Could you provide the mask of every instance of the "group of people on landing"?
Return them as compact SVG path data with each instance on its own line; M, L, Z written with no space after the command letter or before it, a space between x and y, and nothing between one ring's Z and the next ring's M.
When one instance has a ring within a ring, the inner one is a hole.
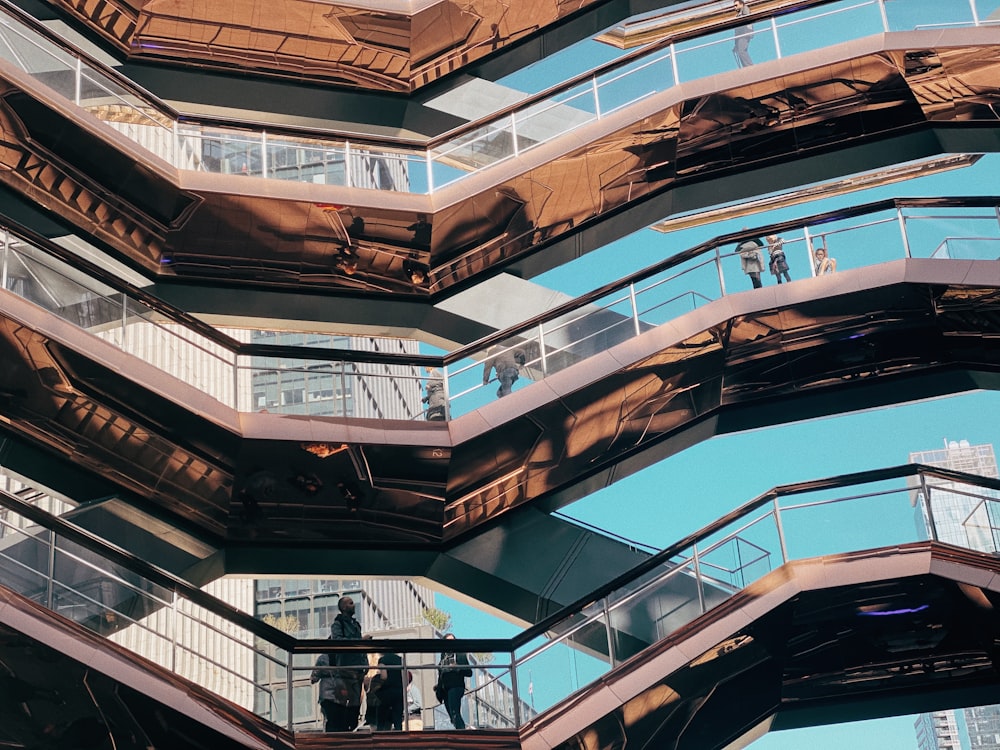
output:
M353 732L359 725L363 694L367 704L366 723L378 730L401 730L408 694L412 686L412 676L408 671L404 674L402 657L393 653L382 654L376 663L377 671L371 675L368 655L362 651L320 655L311 674L311 683L319 683L318 701L325 720L325 732ZM462 713L462 703L465 692L465 680L473 675L466 653L442 652L438 667L438 680L434 687L436 697L445 707L455 729L465 729ZM355 603L351 597L345 596L338 601L338 614L331 625L330 640L358 641L372 638L362 635L361 626L355 616ZM444 639L453 640L455 635L448 633Z
M736 251L740 257L742 270L749 277L754 288L762 288L761 274L765 268L762 250L766 246L760 238L749 237L737 244ZM791 280L783 239L774 234L766 236L768 255L768 268L778 284ZM819 276L833 273L836 269L837 263L835 259L830 258L825 244L813 249L814 267L814 275Z

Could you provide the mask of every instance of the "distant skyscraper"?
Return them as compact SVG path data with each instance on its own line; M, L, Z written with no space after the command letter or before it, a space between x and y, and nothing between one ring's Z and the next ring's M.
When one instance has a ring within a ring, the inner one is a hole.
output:
M983 502L981 497L995 494L979 489L965 487L957 483L934 480L930 492L930 507L935 531L940 541L979 550L992 552L998 549L992 505ZM940 711L918 715L915 725L918 750L1000 750L1000 705L991 705L955 710ZM1000 477L992 444L972 445L966 440L946 441L943 448L909 453L909 461L992 478ZM918 509L918 526L930 535L930 521L925 507L920 502Z
M917 738L917 750L968 750L968 743L963 743L962 738L967 737L961 711L947 710L930 713L919 714L914 724Z

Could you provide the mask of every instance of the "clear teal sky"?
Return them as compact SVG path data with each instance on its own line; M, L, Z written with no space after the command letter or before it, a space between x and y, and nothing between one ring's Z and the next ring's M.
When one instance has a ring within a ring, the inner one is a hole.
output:
M995 443L1000 451L1000 392L975 392L939 399L719 437L697 445L583 499L563 511L570 515L639 542L662 548L774 486L798 481L906 463L909 452L943 447L945 440L969 440L971 444ZM748 225L759 225L891 196L918 196L994 194L1000 157L988 156L971 168L761 216L701 228L667 236L645 229L537 280L575 296L608 281L600 276L610 267L620 276L706 239ZM773 733L752 744L755 750L842 750L846 747L913 750L916 746L912 715L876 721ZM484 616L456 602L445 600L439 605L454 612L457 633L484 636L511 636L517 628Z

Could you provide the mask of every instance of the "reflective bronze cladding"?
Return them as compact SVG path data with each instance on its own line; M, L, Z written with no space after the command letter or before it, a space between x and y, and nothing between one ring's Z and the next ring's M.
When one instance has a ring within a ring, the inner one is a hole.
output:
M610 5L606 0L588 0L504 3L487 0L460 3L444 0L413 4L386 0L363 6L304 0L229 0L179 5L148 0L48 0L51 5L93 30L133 61L160 62L206 68L232 69L262 74L321 81L338 85L390 92L409 92L498 51L582 11Z
M543 498L549 510L710 435L834 413L980 387L996 389L1000 363L997 278L994 261L963 261L957 283L955 262L899 260L757 293L731 295L571 366L529 387L446 423L239 413L108 344L90 338L85 352L72 342L80 338L74 326L4 291L2 338L6 366L0 386L0 413L11 430L117 480L165 510L230 541L302 542L430 546L461 537L514 508Z
M1000 97L995 82L1000 46L960 45L952 47L887 49L779 75L777 63L754 66L771 74L751 83L737 83L740 72L683 87L689 98L677 102L675 91L667 91L427 195L298 183L170 169L100 122L80 119L72 106L49 99L30 79L9 69L0 101L1 180L149 272L169 281L224 279L226 284L438 299L480 277L508 269L525 276L534 275L675 210L885 164L946 152L959 137L964 151L995 149ZM957 40L989 30L934 32ZM108 182L115 173L129 175L111 190ZM887 38L927 39L922 32ZM716 92L718 83L727 79L733 86ZM769 169L795 162L798 169Z

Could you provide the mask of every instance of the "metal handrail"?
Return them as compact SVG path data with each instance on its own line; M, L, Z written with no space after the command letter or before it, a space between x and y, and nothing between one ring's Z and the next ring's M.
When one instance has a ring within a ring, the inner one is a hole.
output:
M771 21L772 30L777 34L776 18L834 2L834 0L807 0L741 17L713 21L700 28L688 30L640 49L585 72L563 83L528 97L517 103L423 142L360 134L340 137L321 147L327 149L345 148L345 154L352 141L360 150L377 149L396 149L404 161L412 160L427 165L427 192L434 191L433 150L451 143L456 149L463 146L453 142L487 127L501 132L510 126L512 135L516 129L517 114L589 80L594 82L596 88L599 77L620 67L624 67L645 55L655 54L669 48L669 56L674 57L677 42L767 19ZM234 130L245 129L261 135L260 147L265 149L264 134L322 141L328 132L320 129L295 128L290 126L263 126L214 120L210 118L179 115L147 92L116 73L107 73L107 77L147 103L151 108L158 108L177 126L215 127ZM12 9L9 13L60 49L105 75L105 66L71 47L60 39L53 40L51 32L29 16ZM881 5L886 0L867 0L859 5L838 12L869 5ZM879 31L886 31L884 11ZM9 0L0 0L2 6L10 6ZM487 165L472 169L470 173L478 172ZM973 12L972 23L976 24L978 20ZM516 137L513 156L517 154ZM389 157L388 152L379 155Z
M588 627L595 617L603 617L637 599L669 577L693 575L687 568L693 563L700 582L717 580L697 572L698 558L741 538L742 532L770 516L793 511L809 505L801 504L778 508L777 499L917 476L921 484L909 484L902 490L912 492L926 486L926 478L958 483L1000 494L1000 480L917 464L897 466L777 486L672 545L510 639L465 638L449 643L448 649L464 652L496 652L510 654L509 662L496 665L496 669L510 670L514 703L520 699L514 677L517 668ZM330 653L440 653L442 646L440 639L394 639L339 641L294 638L210 596L140 558L109 543L6 492L0 490L0 505L108 560L191 601L289 654L285 664L289 680L309 667L295 663L295 655ZM862 492L836 499L840 502L883 496L901 491L896 487L879 492ZM752 547L765 553L748 562L741 561L739 570L768 557L767 550L748 540ZM620 589L628 592L607 607L594 607ZM522 655L516 653L539 637L546 637L545 642ZM719 540L712 537L743 520L747 521ZM663 574L642 580L661 565L667 567ZM700 612L706 612L709 606L699 599ZM641 580L643 585L633 590L629 585ZM434 669L433 665L419 665L420 669ZM751 517L761 510L767 510L763 516ZM699 544L709 541L708 546L699 551ZM736 584L731 594L746 584ZM728 590L730 584L722 584L719 589ZM729 574L734 570L717 568ZM680 554L691 550L691 557Z

